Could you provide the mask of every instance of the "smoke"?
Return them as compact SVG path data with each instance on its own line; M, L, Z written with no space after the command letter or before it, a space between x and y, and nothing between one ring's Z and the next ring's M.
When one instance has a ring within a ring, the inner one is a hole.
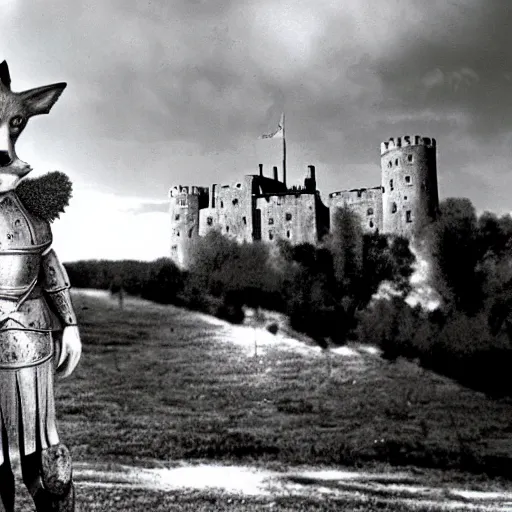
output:
M419 244L416 240L411 240L410 249L416 258L413 267L414 271L409 280L412 290L407 296L405 300L408 305L412 307L418 306L427 311L433 311L437 309L441 306L441 298L439 294L431 284L431 262L429 258L427 249ZM393 297L397 297L401 296L401 292L394 287L392 283L388 281L383 281L377 292L373 295L372 300L377 301L383 299L389 300Z
M431 286L431 263L426 249L420 245L414 240L411 240L410 249L416 258L413 267L414 271L410 279L412 290L406 298L406 302L413 307L420 305L423 310L432 311L439 308L441 304L441 298L437 291Z

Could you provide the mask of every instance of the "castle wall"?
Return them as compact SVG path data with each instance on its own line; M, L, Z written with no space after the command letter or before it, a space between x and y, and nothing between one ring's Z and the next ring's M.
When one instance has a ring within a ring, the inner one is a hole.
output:
M293 244L308 243L315 244L318 240L317 221L316 194L312 193L299 192L284 194L263 196L256 199L257 215L261 215L261 241L270 242L280 239L290 240Z
M436 159L436 141L427 137L413 136L404 136L381 143L381 162L383 197L383 232L388 233L393 233L411 237L427 224L436 218L439 204L438 195Z
M391 139L381 144L381 171L382 183L379 187L345 190L329 194L327 205L323 204L317 191L315 167L310 164L303 186L288 188L278 179L276 170L273 178L264 176L261 164L259 175L246 175L241 180L230 185L213 184L210 188L181 186L173 187L170 192L171 240L171 258L182 267L188 266L194 240L205 235L212 230L218 230L222 235L235 239L239 242L289 240L292 244L308 243L315 244L328 232L338 208L347 207L360 217L363 230L367 232L378 231L411 237L426 224L436 218L438 210L438 196L435 139L417 136L405 136L401 138Z
M210 196L210 202L207 208L202 209L199 213L199 236L204 236L212 230L218 230L224 235L231 238L235 238L241 242L245 241L249 242L253 240L253 220L252 191L254 176L245 176L242 180L231 185L215 185Z
M377 230L382 231L383 223L382 190L380 186L379 187L355 189L336 192L329 194L329 201L328 201L331 229L334 224L334 219L337 209L346 207L356 214L357 214L360 220L363 231L368 232L372 232Z
M170 237L171 253L171 259L180 267L185 268L189 263L190 252L193 241L199 236L199 216L200 208L204 206L208 201L208 189L203 187L187 186L175 186L169 191L170 201L171 231Z

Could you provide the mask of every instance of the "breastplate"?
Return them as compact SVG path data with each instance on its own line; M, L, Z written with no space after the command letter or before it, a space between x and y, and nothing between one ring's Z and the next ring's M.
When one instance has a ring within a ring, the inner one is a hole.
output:
M51 244L52 238L50 228L48 223L30 214L24 207L14 192L10 192L0 196L0 298L9 299L7 298L18 299L27 290L39 274L41 255Z

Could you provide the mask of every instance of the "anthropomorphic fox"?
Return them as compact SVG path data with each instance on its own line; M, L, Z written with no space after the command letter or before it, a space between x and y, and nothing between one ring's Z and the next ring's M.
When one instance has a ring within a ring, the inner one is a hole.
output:
M74 511L74 493L69 450L60 442L56 427L53 385L55 368L66 377L75 369L81 354L81 342L69 291L69 280L53 249L50 222L56 218L68 202L71 186L65 175L57 172L35 180L22 180L31 170L30 166L18 159L14 146L30 117L48 113L67 85L63 82L17 93L11 91L11 81L8 66L4 60L0 66L0 510L14 511L14 490L13 462L20 460L23 480L34 500L37 511Z

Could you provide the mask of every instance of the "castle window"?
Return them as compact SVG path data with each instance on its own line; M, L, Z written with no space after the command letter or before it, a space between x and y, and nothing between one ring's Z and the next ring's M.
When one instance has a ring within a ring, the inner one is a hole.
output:
M188 206L187 205L187 199L185 198L180 198L178 201L178 205L184 207Z
M193 232L193 228L191 228L188 233L188 237L191 238L192 238Z
M369 225L370 228L373 228L374 226L374 224L372 220L370 220Z
M180 237L178 236L180 236L180 231L178 230L176 230L176 236Z
M213 219L210 215L208 218L207 216L207 225L210 226L213 224Z
M172 245L171 247L171 251L173 252L177 252L178 247L176 246L178 245Z
M243 217L242 218L244 225L247 225L247 220L245 216Z
M236 186L236 187L240 189L241 187L241 183L237 183Z
M405 181L407 184L411 184L411 176L405 176Z
M236 198L232 200L232 204L236 206L236 204L237 206L239 202L237 198Z
M395 159L395 166L398 166L399 164L399 160L397 159L399 158Z
M393 181L391 178L390 183L390 191L393 191L394 190Z
M269 240L271 240L275 237L274 236L272 231L269 231Z
M397 211L397 204L394 202L393 201L391 208L391 213L396 213Z
M406 222L411 223L412 221L412 213L409 209L407 212L406 210Z
M222 200L221 202L221 208L225 207L224 206L224 204Z
M388 168L392 168L392 161L389 161L388 164Z
M291 236L290 230L287 230L286 234L287 238L290 238Z
M404 196L404 200L407 200L408 198L408 196Z
M413 155L411 154L409 154L407 158L408 158L408 162L413 162Z
M383 195L385 192L385 188L386 187L382 186L382 191Z
M230 230L229 226L226 226L226 233L229 233L229 228Z
M286 221L291 221L292 219L292 214L290 213L286 213L285 217Z
M180 219L180 215L178 214L176 214L175 217L175 221L178 221Z
M374 214L374 212L373 208L368 208L367 211L367 215L369 216Z
M274 223L274 219L273 218L269 218L268 220L268 224L271 225L275 224Z

